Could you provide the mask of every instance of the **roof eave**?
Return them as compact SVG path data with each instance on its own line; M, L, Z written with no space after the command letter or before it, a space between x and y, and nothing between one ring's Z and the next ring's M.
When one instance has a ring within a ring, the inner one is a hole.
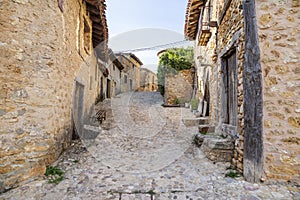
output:
M185 24L184 31L184 35L187 40L194 40L196 39L199 21L200 13L200 8L204 6L206 2L206 0L189 0L187 5L186 14Z

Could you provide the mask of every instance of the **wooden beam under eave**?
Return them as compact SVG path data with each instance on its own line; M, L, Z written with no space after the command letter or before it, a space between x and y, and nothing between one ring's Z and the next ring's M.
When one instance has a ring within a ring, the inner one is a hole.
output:
M97 15L100 15L100 10L98 9L94 6L88 6L87 9L90 13Z
M194 14L189 17L189 21L198 20L199 18L199 14Z
M191 10L196 9L202 5L204 3L201 2L200 2L193 4L190 8Z
M189 23L191 24L190 25L198 24L198 21L193 21Z
M97 35L93 35L93 42L95 40L96 41L100 41L101 42L105 41L105 38L102 36Z
M98 5L98 0L85 0L88 4L97 5Z
M102 25L98 24L100 25L94 25L93 23L93 29L100 31L104 31L104 27L103 29Z
M191 15L200 14L201 9L200 11L200 9L195 10L197 9L194 10L190 12L190 17Z
M97 35L103 37L104 34L102 33L104 33L102 29L102 31L95 30L95 29L92 31L93 35Z
M94 15L90 15L90 17L92 21L97 23L101 23L101 18L99 17L95 17Z

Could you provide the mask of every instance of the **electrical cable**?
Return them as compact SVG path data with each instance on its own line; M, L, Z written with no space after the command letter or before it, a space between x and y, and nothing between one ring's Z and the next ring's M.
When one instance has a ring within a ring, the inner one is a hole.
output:
M130 49L116 52L117 54L122 53L129 53L143 51L147 51L161 49L166 49L166 47L170 47L169 48L173 46L173 47L177 45L186 43L187 42L191 42L187 40L181 40L183 41L178 41L166 44L159 45L150 47L146 47L133 49Z

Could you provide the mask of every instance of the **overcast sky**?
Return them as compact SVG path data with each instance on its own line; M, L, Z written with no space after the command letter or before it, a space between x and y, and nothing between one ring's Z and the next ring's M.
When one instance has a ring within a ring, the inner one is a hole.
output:
M107 20L110 38L109 42L109 46L115 51L127 50L132 49L150 47L161 45L184 40L183 32L184 30L185 12L187 3L187 0L128 0L124 1L116 0L106 0L107 8ZM158 60L156 54L160 49L152 51L146 51L134 52L141 60L144 64L144 67L147 67L156 72L156 67Z

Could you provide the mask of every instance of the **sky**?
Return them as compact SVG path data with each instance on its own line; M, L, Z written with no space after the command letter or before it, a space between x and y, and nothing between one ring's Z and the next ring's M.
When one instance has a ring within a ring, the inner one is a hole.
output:
M187 4L187 0L128 0L124 1L118 0L106 0L107 8L106 14L109 33L109 47L112 48L115 52L133 49L157 46L184 40L183 31L184 33L185 12ZM157 52L163 49L154 49L156 50L134 52L140 59L144 63L144 67L148 68L156 72L157 62L158 64Z

